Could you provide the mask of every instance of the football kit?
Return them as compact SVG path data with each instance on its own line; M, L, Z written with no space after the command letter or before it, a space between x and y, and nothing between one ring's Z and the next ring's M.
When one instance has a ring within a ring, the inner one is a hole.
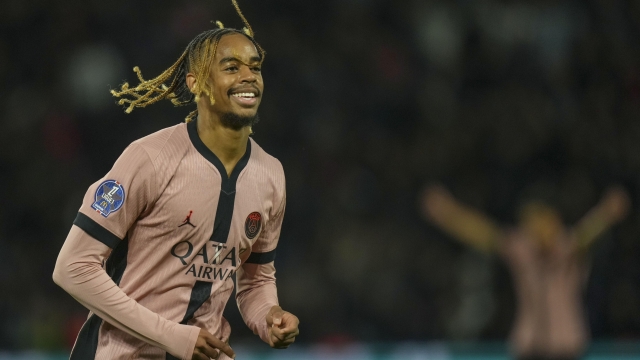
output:
M70 359L190 359L201 327L224 341L228 341L231 329L222 314L233 288L233 275L237 281L237 302L244 320L252 331L268 342L268 331L265 317L271 307L278 304L274 262L286 201L284 172L279 161L262 150L252 138L248 140L246 151L229 176L221 162L199 137L196 120L165 129L133 142L122 154L108 173L89 188L59 256L53 279L92 312L79 333Z

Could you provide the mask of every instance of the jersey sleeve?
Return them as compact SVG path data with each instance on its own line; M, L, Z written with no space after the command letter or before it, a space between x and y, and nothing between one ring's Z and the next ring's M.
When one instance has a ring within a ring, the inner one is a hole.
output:
M274 264L276 249L280 235L284 214L286 199L283 191L282 199L279 207L275 213L269 220L259 237L252 247L252 252L247 260L239 269L237 273L237 294L236 298L240 312L247 326L265 342L269 344L269 334L266 322L266 316L269 310L278 303Z
M90 186L85 195L80 209L74 223L92 237L111 248L115 247L126 235L129 229L140 215L150 208L156 195L156 178L155 169L148 154L140 145L133 143L119 157L110 171L101 179Z
M112 251L108 246L98 241L78 227L73 226L63 245L57 260L53 274L53 280L79 302L103 320L123 331L141 340L158 347L181 359L191 359L200 329L194 326L178 324L162 317L141 305L124 293L106 272L102 265Z
M107 273L103 265L114 249L126 235L129 229L140 216L152 206L156 192L156 183L155 170L147 151L136 142L125 149L112 168L104 177L89 187L74 223L60 251L53 274L54 281L89 310L105 321L125 332L152 345L159 347L181 359L190 359L200 330L196 327L178 324L162 317L141 305L127 295L122 290Z

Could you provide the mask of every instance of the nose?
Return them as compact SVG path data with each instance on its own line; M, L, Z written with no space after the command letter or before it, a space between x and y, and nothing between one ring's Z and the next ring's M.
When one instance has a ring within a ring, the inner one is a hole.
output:
M249 66L243 65L242 65L239 72L240 76L240 81L242 82L246 82L250 83L255 82L257 81L257 77L255 73L253 72Z

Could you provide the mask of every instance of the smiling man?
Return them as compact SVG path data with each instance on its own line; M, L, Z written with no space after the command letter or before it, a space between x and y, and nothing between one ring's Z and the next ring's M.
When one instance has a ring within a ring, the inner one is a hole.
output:
M221 359L236 356L228 344L231 329L222 314L234 286L232 277L236 276L238 306L245 322L260 338L274 348L288 348L298 334L298 317L279 308L275 280L274 258L285 208L285 178L280 162L265 152L250 138L251 128L258 120L257 113L264 87L261 71L264 53L254 39L251 28L233 0L233 4L246 26L242 31L222 27L199 34L188 46L176 63L155 79L144 80L139 69L135 69L141 83L132 89L125 82L120 91L111 91L129 111L167 98L177 105L196 103L197 109L188 116L186 122L157 132L134 142L126 149L108 173L89 188L68 236L60 252L53 275L54 281L90 310L90 315L78 336L70 359Z

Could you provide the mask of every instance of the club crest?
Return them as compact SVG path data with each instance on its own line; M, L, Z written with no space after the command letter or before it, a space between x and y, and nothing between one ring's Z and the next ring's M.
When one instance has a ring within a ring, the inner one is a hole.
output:
M249 214L245 222L245 234L249 239L253 239L259 233L261 226L261 214L258 212L253 212Z
M125 195L124 187L118 182L114 180L107 180L98 186L95 195L95 201L92 205L92 208L99 212L102 216L107 217L112 213L120 209L124 203Z

